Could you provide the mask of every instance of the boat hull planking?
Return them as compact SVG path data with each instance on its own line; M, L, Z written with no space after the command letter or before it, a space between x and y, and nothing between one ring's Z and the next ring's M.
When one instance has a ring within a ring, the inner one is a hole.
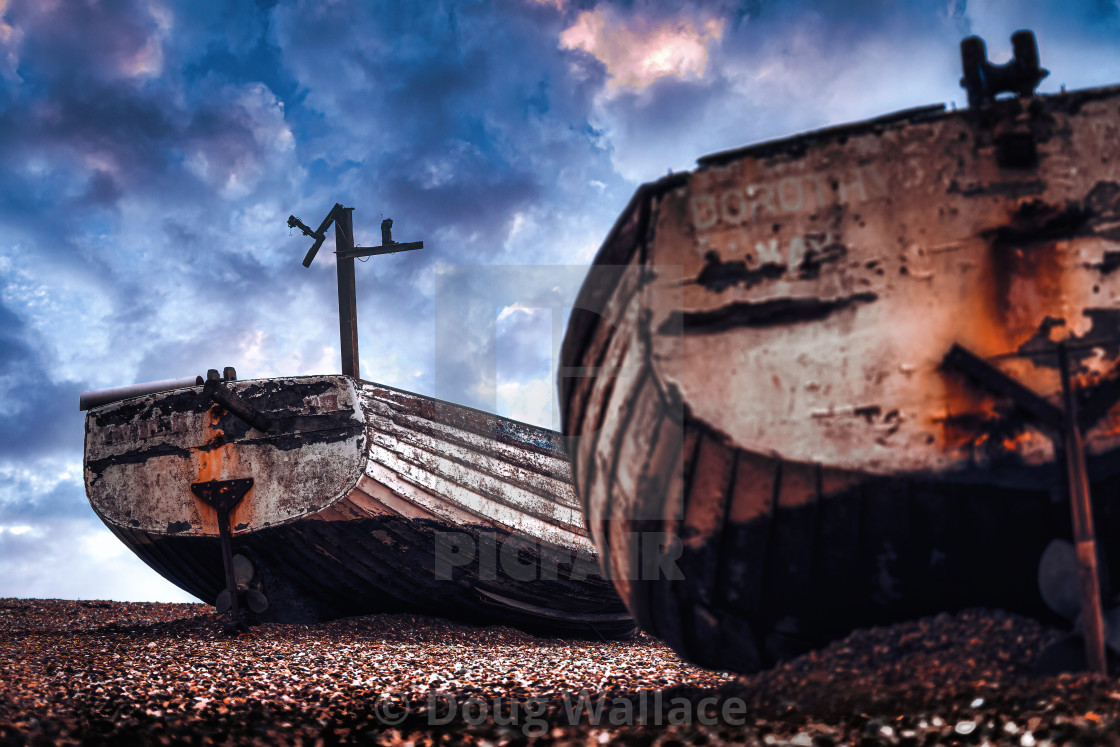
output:
M852 629L984 604L1051 619L1036 584L1039 560L1050 539L1071 537L1064 471L1052 429L942 361L956 343L1055 404L1061 402L1055 340L1068 344L1083 407L1097 404L1084 433L1105 573L1118 579L1117 466L1120 417L1112 403L1120 360L1120 187L1113 164L1120 163L1119 88L1012 100L963 113L930 108L707 157L693 173L673 175L639 190L603 244L572 312L561 359L560 398L564 434L572 438L573 479L589 531L620 594L641 626L699 665L752 672L841 636Z

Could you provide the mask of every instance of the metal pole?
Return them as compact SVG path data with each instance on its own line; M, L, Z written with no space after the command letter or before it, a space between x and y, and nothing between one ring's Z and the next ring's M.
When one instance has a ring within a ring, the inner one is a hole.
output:
M241 621L238 597L239 596L234 574L232 556L232 534L230 526L231 522L230 509L223 504L216 506L218 521L220 550L222 557L227 589L231 598L231 612L233 624L238 625Z
M1098 560L1084 445L1078 421L1076 397L1070 379L1068 355L1065 345L1060 343L1057 350L1064 403L1064 439L1074 537L1078 562L1078 572L1082 598L1082 623L1085 639L1087 663L1090 671L1101 674L1107 673L1100 580L1098 573Z
M336 254L339 307L341 360L342 373L360 379L358 344L355 276L353 258L345 258ZM335 232L336 252L352 250L354 246L352 222L352 209L339 206L336 210L335 223Z

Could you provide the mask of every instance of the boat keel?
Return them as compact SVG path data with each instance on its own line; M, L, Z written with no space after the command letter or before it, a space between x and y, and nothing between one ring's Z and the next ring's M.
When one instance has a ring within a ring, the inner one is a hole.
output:
M267 607L267 599L260 591L247 588L254 572L251 562L242 555L234 556L232 550L232 532L230 514L253 486L253 478L214 480L191 484L191 492L216 510L218 518L219 541L226 583L226 587L214 602L220 613L230 612L230 619L225 628L228 634L237 634L248 629L238 597L244 593L248 606L255 612L263 612Z

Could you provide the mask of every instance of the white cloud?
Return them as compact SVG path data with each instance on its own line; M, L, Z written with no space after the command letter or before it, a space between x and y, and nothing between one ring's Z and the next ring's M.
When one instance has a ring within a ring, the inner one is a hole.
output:
M499 312L497 319L499 325L513 318L517 315L524 315L525 318L532 320L539 318L549 310L523 306L516 302L515 304L503 307ZM501 330L501 325L498 329Z
M4 459L0 460L0 509L14 505L37 501L47 494L57 490L68 490L75 495L81 495L84 490L83 479L83 468L81 454L70 454L62 458L38 458L27 464L22 460Z
M642 90L657 80L666 77L686 78L703 76L708 63L709 45L720 40L723 34L723 20L709 19L698 26L689 20L656 20L637 14L625 19L608 7L599 7L579 14L572 26L563 31L560 39L562 48L582 50L591 54L605 65L610 78L609 87Z
M550 377L527 380L508 380L499 382L496 389L498 414L516 420L546 428L557 429L554 395L555 391L554 380Z
M116 558L124 554L127 550L123 543L110 532L105 529L91 532L81 537L79 545L81 553L94 562L102 562Z
M47 520L21 533L12 532L13 527L0 534L0 596L81 599L104 599L124 601L199 602L195 598L164 579L146 565L105 528L80 520Z

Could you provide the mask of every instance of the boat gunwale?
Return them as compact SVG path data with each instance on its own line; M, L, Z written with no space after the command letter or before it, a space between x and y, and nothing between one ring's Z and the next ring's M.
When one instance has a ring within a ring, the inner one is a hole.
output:
M411 397L469 412L535 431L545 433L553 437L558 446L560 451L559 455L552 450L542 447L538 444L516 440L507 441L495 438L519 447L529 448L550 456L564 459L568 459L565 440L562 432L486 411L481 409L428 395L417 393L365 379L354 379L357 383L388 390ZM490 434L473 431L482 435L492 436Z
M764 157L780 154L795 146L868 133L880 128L891 128L935 121L960 116L983 116L987 114L1002 114L1003 110L1022 105L1020 101L1052 103L1064 103L1075 106L1120 94L1120 84L1115 84L1060 92L1037 94L1030 97L1014 97L996 100L980 108L949 108L943 103L916 106L866 119L821 127L708 154L697 158L697 169L721 166L744 157Z

